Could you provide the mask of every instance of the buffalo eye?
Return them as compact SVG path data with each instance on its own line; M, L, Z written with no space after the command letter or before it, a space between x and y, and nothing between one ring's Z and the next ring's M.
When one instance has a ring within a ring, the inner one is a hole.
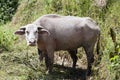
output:
M26 31L27 35L29 35L29 31Z
M38 32L39 31L35 31L34 34L37 34Z

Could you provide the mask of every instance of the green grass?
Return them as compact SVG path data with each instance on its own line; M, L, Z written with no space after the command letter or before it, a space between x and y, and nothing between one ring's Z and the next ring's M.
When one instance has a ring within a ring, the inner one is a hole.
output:
M34 47L30 48L31 47L27 48L27 47L22 50L22 51L18 49L19 50L15 50L10 53L11 52L4 52L1 54L0 55L0 79L3 80L9 78L8 80L36 80L40 79L47 80L45 79L51 80L56 79L54 80L69 79L78 79L82 78L83 74L85 74L85 70L79 69L79 68L75 70L70 67L66 67L54 64L53 73L49 75L46 75L45 72L46 72L45 67L44 61L42 62L39 61L38 56L36 52L36 49ZM31 50L32 48L32 52Z

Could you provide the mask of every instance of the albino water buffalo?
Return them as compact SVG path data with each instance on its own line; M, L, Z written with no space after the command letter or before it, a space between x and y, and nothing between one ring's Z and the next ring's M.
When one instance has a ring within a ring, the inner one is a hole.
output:
M73 61L73 67L77 66L76 65L77 59L76 53L77 55L77 50L79 47L83 47L85 50L87 57L88 64L87 71L88 76L91 72L91 67L94 60L94 54L93 54L95 43L99 40L100 34L100 29L98 25L97 25L95 21L88 17L84 17L66 16L62 16L55 14L48 14L43 16L42 16L32 23L30 24L28 24L22 27L19 27L21 28L14 33L20 35L25 35L27 43L27 45L31 46L35 46L36 45L39 50L42 51L42 55L44 52L45 57L45 61L48 73L52 72L53 65L54 59L54 51L65 50L67 50L71 56L71 57Z

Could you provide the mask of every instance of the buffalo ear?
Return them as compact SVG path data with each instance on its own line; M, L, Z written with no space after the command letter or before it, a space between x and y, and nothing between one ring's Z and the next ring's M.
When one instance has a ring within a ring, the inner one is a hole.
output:
M13 33L16 35L24 35L25 33L25 29L27 28L23 27L19 27L21 28Z
M39 26L38 29L38 33L41 34L45 34L50 35L50 32L46 29L45 29L41 26Z
M44 28L41 26L36 27L38 28L38 32L39 31Z

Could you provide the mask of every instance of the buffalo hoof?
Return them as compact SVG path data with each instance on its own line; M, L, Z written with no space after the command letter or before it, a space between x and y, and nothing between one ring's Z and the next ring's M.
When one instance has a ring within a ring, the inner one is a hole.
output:
M51 74L53 72L51 70L47 70L46 73L47 74Z

